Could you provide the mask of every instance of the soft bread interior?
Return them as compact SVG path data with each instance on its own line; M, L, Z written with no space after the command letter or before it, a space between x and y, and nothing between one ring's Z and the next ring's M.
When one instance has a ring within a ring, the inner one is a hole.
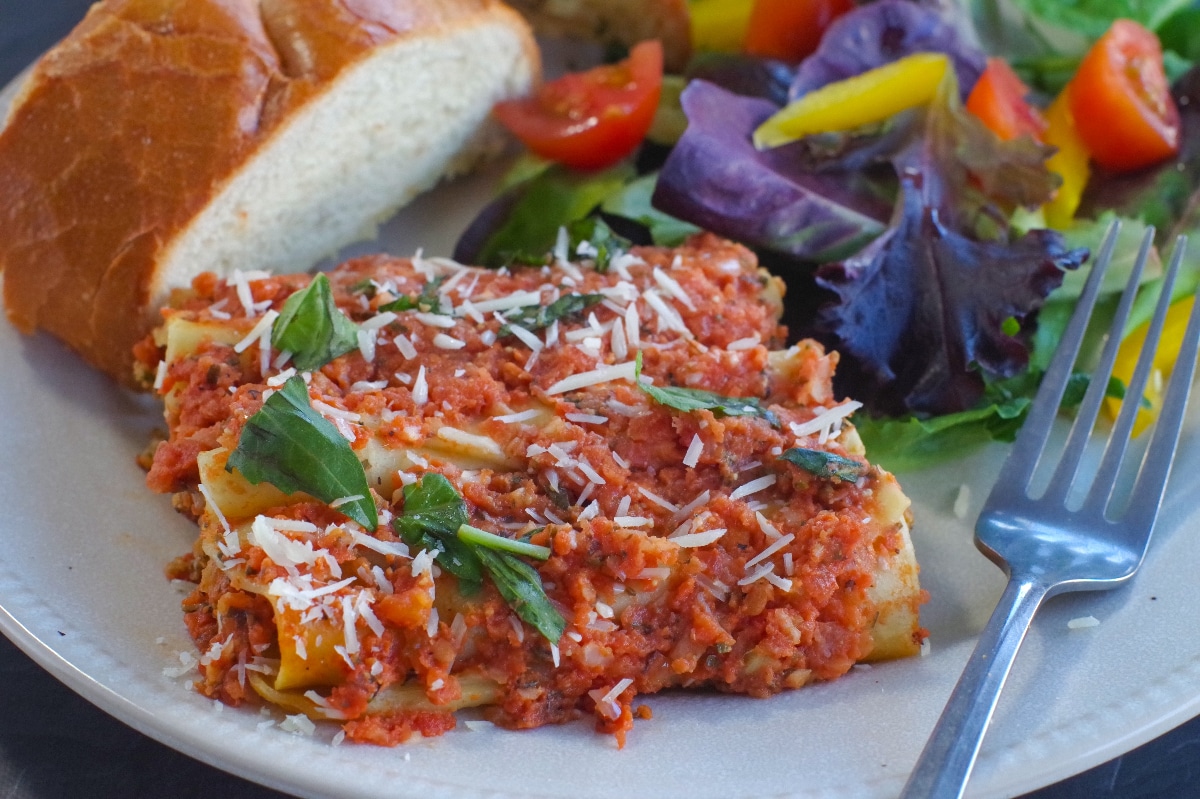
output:
M150 310L159 307L170 287L187 285L194 275L209 269L228 275L236 268L299 272L346 243L374 236L378 222L446 175L464 171L500 140L488 118L492 105L500 99L527 91L532 73L524 39L514 35L511 26L489 20L469 27L457 26L436 36L406 37L384 47L342 75L317 99L283 125L179 235L164 257L151 288Z

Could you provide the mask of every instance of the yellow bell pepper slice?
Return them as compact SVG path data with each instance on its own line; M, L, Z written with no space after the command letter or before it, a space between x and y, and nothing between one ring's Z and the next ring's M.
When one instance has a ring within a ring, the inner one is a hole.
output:
M940 53L916 53L867 72L825 86L809 93L786 106L768 119L754 132L753 141L760 150L783 145L812 134L843 131L882 121L903 110L928 104L935 97L950 66L949 57Z
M1046 161L1048 170L1059 175L1062 182L1055 195L1044 207L1045 218L1050 227L1060 229L1070 226L1090 176L1089 154L1077 132L1069 106L1068 85L1044 112L1048 125L1044 138L1045 142L1057 148L1057 152Z
M696 51L706 51L735 53L741 50L754 2L750 0L693 0L689 5L691 24L692 45Z
M1143 396L1145 403L1139 410L1133 433L1137 436L1156 419L1161 407L1164 384L1176 362L1194 302L1192 297L1174 303L1168 309L1160 341ZM1149 329L1149 321L1134 329L1122 342L1114 366L1113 375L1127 386L1132 377ZM1108 413L1115 419L1120 408L1121 400L1107 397L1106 402Z

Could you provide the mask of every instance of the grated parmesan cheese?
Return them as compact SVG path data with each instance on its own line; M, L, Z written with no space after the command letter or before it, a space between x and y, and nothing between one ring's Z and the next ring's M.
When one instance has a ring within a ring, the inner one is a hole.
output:
M847 401L838 406L823 411L807 422L790 424L790 428L796 437L805 437L821 431L831 429L834 424L838 423L862 407L862 403L857 401Z
M608 417L593 414L577 413L569 413L564 416L569 421L581 424L604 424L609 421Z
M412 398L415 404L419 406L427 404L429 397L429 390L425 375L425 366L421 365L419 369L415 383L412 389Z
M406 334L398 334L393 340L393 342L403 357L407 360L414 360L418 355L413 343Z
M627 361L622 363L616 364L585 372L575 374L558 381L546 389L545 394L550 395L559 394L577 390L587 387L617 380L625 380L633 384L635 377L635 362Z
M264 314L246 336L234 345L235 352L242 353L265 336L269 343L269 335L275 319L279 316L278 312L272 310Z
M443 333L439 333L434 336L433 342L434 346L440 349L451 350L458 350L466 347L466 342Z
M492 420L506 424L523 422L531 420L537 417L540 412L536 409L530 409L525 411L492 417Z
M672 513L676 513L680 510L679 506L672 502L642 486L638 486L638 491L645 497L655 504L656 504ZM625 464L627 469L628 464Z
M771 474L750 481L738 487L728 496L732 500L740 499L766 489L775 484L777 480L777 475Z
M307 737L313 735L316 729L315 724L306 716L302 714L287 715L284 720L278 724L279 729L298 735Z
M691 311L695 312L696 308L693 302L679 283L656 266L653 270L652 275L655 281L661 288Z
M704 531L670 536L667 538L682 548L695 548L709 545L720 539L727 532L727 528L716 528Z
M744 586L749 585L763 578L768 574L774 571L774 563L768 563L738 581L738 586Z
M794 534L788 534L778 539L745 564L747 569L768 558L792 542L795 538Z
M783 535L760 511L756 510L755 513L756 519L762 532L769 538L774 539L778 539Z

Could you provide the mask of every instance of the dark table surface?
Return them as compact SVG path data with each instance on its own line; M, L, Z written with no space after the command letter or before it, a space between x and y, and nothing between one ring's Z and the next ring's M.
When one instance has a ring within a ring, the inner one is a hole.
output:
M164 746L106 715L51 677L10 642L0 636L0 799L124 799L135 797L250 799L279 799L283 795L215 769ZM1200 719L1194 719L1144 746L1082 774L1029 795L1026 799L1200 799ZM0 0L0 87L5 84L82 17L90 0Z

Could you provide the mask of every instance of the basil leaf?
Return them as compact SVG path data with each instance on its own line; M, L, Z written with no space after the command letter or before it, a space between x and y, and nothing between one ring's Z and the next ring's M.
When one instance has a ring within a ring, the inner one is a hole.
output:
M377 309L381 312L387 311L396 312L411 310L419 310L423 312L437 312L440 306L439 288L446 279L446 276L439 276L427 282L418 297L403 296L389 303L382 305Z
M518 616L536 629L552 643L557 643L565 632L566 621L550 602L544 591L539 573L529 565L510 554L480 546L476 551L501 595Z
M471 546L458 538L458 529L468 522L466 503L446 477L437 473L426 473L417 482L404 487L404 512L393 521L393 527L403 540L410 545L437 552L436 561L444 568L466 583L477 584L482 582L482 571L479 560Z
M640 379L642 366L642 356L639 350L635 359L635 383L638 388L660 404L680 411L712 410L716 416L757 416L766 420L774 427L780 427L781 423L776 414L762 406L758 398L731 397L704 390L672 386L658 387L644 383Z
M334 304L330 283L326 275L320 272L307 287L289 297L273 327L272 344L276 349L292 352L292 363L301 371L311 371L356 348L358 327Z
M462 524L457 533L460 539L470 544L495 550L508 552L529 557L538 560L545 561L550 557L551 549L546 546L536 545L526 541L507 538L481 529L468 524Z
M614 232L604 220L596 216L592 216L570 222L567 226L569 258L580 257L593 259L595 270L602 273L606 272L611 259L628 250L632 242Z
M378 524L377 509L371 496L363 467L347 441L335 427L312 408L305 383L298 375L291 378L265 401L261 409L248 420L226 465L226 471L238 470L252 485L267 482L286 493L305 492L326 503L353 496L361 497L340 505L337 509L372 532Z
M822 479L836 478L848 482L854 482L865 473L867 466L863 464L836 454L818 450L802 448L791 448L782 453L781 458L792 463Z
M590 307L603 301L604 294L583 294L573 293L564 295L548 305L534 304L520 307L504 314L508 322L498 331L501 337L511 335L511 325L515 324L530 331L542 329L556 321L560 321L577 316Z
M497 536L469 525L466 503L446 477L436 473L426 473L418 482L404 487L404 511L393 522L393 527L406 543L436 552L436 562L461 580L468 591L481 583L485 565L502 596L518 615L553 642L557 642L565 629L565 621L547 598L536 570L498 547L545 560L550 553L548 548Z
M397 299L379 306L379 312L400 312L419 308L417 300L409 296L402 296Z

